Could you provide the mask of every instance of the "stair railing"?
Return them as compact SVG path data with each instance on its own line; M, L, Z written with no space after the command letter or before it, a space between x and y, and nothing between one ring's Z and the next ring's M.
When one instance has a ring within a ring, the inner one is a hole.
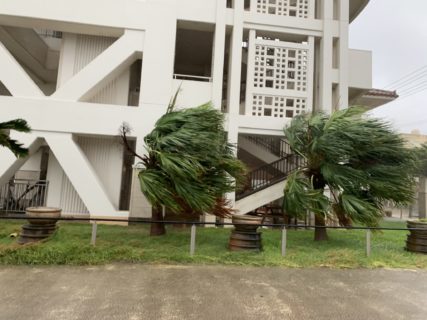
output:
M286 156L292 154L291 148L287 141L283 139L278 137L274 137L264 136L263 137L257 136L246 136L247 139L253 143L267 150L271 153L281 158Z
M236 200L239 200L260 191L269 187L277 183L286 179L289 174L299 168L305 164L305 159L298 155L294 154L289 154L284 157L276 161L269 164L264 165L248 173L248 182L246 186L240 191L236 193Z

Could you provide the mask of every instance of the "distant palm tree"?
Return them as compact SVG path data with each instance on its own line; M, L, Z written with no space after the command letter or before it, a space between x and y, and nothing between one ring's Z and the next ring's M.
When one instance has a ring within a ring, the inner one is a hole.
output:
M224 198L224 194L235 190L236 180L243 183L245 171L244 166L235 156L235 146L228 143L226 133L223 126L224 120L224 115L209 104L202 105L198 107L179 110L174 110L173 101L166 112L157 122L153 131L144 138L147 154L139 155L132 151L128 144L127 137L129 130L126 125L122 126L121 134L125 145L141 162L144 168L139 172L140 186L141 190L153 207L152 216L153 220L162 220L161 207L165 207L176 213L187 213L198 214L209 213L219 216L228 216L233 212ZM165 234L164 224L152 225L151 235Z
M28 149L23 147L23 145L16 140L10 138L9 133L10 130L13 130L26 133L31 131L31 130L26 121L22 119L10 120L12 121L4 122L0 123L0 145L7 148L14 153L16 157L25 157L28 153Z
M427 185L427 143L425 143L419 147L414 149L417 159L417 167L418 185L420 189L421 192L425 192L424 191ZM417 200L419 200L419 217L424 219L425 217L426 219L425 204L425 198L421 197Z
M405 147L403 139L391 129L390 125L382 121L364 116L362 108L350 108L345 110L336 112L329 116L321 113L297 116L285 130L285 135L293 151L306 159L306 165L289 176L284 192L284 208L289 215L304 215L307 211L315 213L315 225L324 227L326 217L336 217L341 225L348 226L354 221L368 226L376 226L383 214L383 202L388 199L398 205L410 203L414 195L414 176L415 160L414 153ZM325 228L315 228L315 240L327 240L327 233Z
M425 177L427 177L427 143L424 143L424 144L414 150L416 154L418 163L417 170L419 175Z

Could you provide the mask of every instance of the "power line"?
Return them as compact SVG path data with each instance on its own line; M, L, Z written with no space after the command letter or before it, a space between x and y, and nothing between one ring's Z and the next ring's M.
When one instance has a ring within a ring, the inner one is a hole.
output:
M402 81L406 81L408 77L413 77L414 75L418 75L418 73L421 73L427 70L424 69L427 69L427 65L425 65L408 74L397 80L392 82L384 87L383 89L390 87L397 84L398 83Z
M405 87L405 86L413 84L412 83L412 82L416 82L416 81L424 79L422 78L427 78L427 70L424 70L426 71L422 73L413 78L408 79L398 84L397 86L393 87L394 90L398 90Z
M401 101L409 97L425 91L427 90L427 85L417 90L414 91L416 92L409 93L405 96L401 97L403 98L401 98L397 100Z
M424 81L414 84L416 85L410 86L400 91L401 94L403 95L411 91L420 87L422 87L426 85L427 84L427 80L425 81Z
M399 83L408 79L406 78L410 78L418 76L419 74L425 72L427 68L427 65L425 65L408 74L392 82L384 87L385 88L390 87Z
M403 96L410 94L413 92L417 92L423 89L427 84L427 83L421 83L414 86L403 91L400 95Z

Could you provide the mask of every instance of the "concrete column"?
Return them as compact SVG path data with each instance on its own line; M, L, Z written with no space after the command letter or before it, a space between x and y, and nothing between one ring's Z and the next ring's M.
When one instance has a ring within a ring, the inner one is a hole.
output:
M348 90L349 84L348 80L349 76L349 51L348 47L349 41L349 0L339 0L339 46L338 50L339 54L339 85L338 89L339 99L339 109L344 109L348 107Z
M256 13L257 11L257 4L258 0L250 0L250 12L252 13Z
M315 4L316 6L315 2L317 1L313 0L309 0L308 7L308 18L310 19L314 19L315 17Z
M252 29L249 32L248 46L247 69L247 73L246 92L245 115L252 115L252 99L254 84L255 55L255 51L256 31Z
M161 10L163 16L161 18L154 20L149 30L146 31L142 63L141 88L139 105L157 105L166 109L167 105L174 93L172 89L174 66L177 22L176 17L176 9L171 1L169 7L165 6L164 1L153 1L151 5L153 9L152 15L155 16Z
M320 104L319 109L325 112L330 113L332 110L332 73L333 39L333 0L323 0L321 9L323 20L324 29L323 36L320 42L320 79L319 84Z
M241 77L242 51L243 26L244 0L234 0L234 23L232 35L231 40L230 55L229 64L229 73L228 98L228 109L230 114L237 115L239 114L240 95Z
M314 66L315 56L314 58L315 50L315 39L313 36L309 36L308 39L308 48L309 46L308 52L307 63L308 61L307 70L307 91L308 89L307 96L308 94L307 101L307 111L310 112L314 109L314 72L315 74Z
M58 71L58 75L57 88L59 88L69 80L74 74L74 64L76 52L77 40L77 34L63 33L63 39L61 43L60 59L59 64Z
M225 46L226 32L226 0L217 0L216 22L213 47L212 72L213 81L212 86L212 103L215 108L221 109L222 105L222 100L224 65ZM213 215L204 213L203 217L203 221L208 222L215 222L217 218ZM215 227L215 225L207 225L204 227Z
M237 145L238 141L238 123L240 99L241 75L242 53L243 25L244 0L234 0L234 24L232 33L230 50L228 92L228 122L227 126L229 142ZM231 193L226 196L232 203L234 206L235 197L235 193Z
M221 109L222 103L223 78L224 66L225 41L226 31L226 0L217 0L216 22L213 48L212 71L213 82L212 85L212 103L215 108Z
M61 207L61 198L63 177L64 173L58 161L54 155L52 151L50 151L48 164L47 179L49 182L49 186L46 204L50 207Z

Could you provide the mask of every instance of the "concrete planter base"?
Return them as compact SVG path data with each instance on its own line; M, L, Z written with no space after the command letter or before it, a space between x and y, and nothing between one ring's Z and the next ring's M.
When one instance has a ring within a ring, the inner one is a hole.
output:
M406 246L406 250L413 252L422 253L427 254L427 223L425 222L412 221L408 221L407 225L409 229L410 228L424 229L422 230L411 230L409 235L407 237Z
M45 239L51 236L57 229L56 223L58 218L61 216L61 209L57 208L39 207L31 207L26 209L26 215L28 218L29 224L23 226L20 236L17 240L18 244L23 244L40 241ZM45 219L33 219L35 218L47 218Z

